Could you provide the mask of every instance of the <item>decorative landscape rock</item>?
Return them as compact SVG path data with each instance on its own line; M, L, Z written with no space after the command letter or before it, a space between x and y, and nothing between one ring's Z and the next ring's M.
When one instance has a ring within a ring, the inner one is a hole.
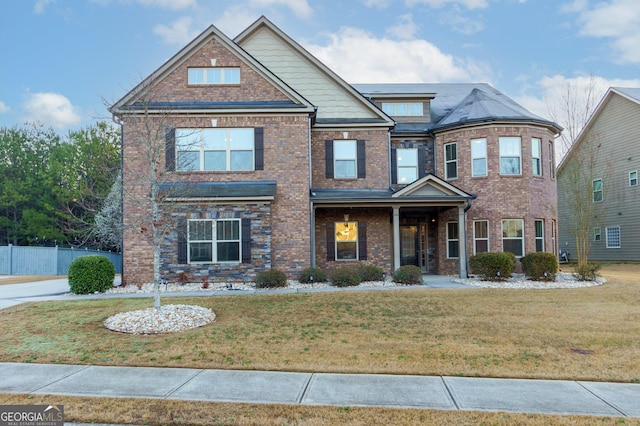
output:
M214 321L217 316L209 309L192 305L165 305L160 307L160 309L151 308L140 310L120 313L107 318L104 322L104 326L111 330L125 333L136 334L156 334L177 332L195 328L206 325Z

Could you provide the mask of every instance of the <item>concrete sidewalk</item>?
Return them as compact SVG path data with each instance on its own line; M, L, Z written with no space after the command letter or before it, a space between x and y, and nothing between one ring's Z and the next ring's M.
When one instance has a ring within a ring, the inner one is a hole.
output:
M145 398L275 404L347 406L364 406L458 410L498 411L563 415L569 414L620 417L640 417L640 384L590 382L426 376L276 372L240 370L211 370L180 368L123 367L9 363L0 363L0 393L46 394L102 397Z

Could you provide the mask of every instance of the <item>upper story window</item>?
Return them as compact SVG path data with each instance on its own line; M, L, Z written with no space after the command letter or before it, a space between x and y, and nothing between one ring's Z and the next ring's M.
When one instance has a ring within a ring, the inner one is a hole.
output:
M240 219L208 220L188 220L188 252L188 263L209 263L240 262L241 256L241 232Z
M542 143L541 139L537 138L532 138L532 174L535 176L542 176Z
M636 171L631 171L633 172L629 172L629 186L637 186L638 184L638 172Z
M499 140L500 162L500 174L505 175L521 175L521 137L500 137Z
M592 181L592 198L593 202L602 202L603 200L603 183L602 179L597 179Z
M405 149L399 148L396 150L397 166L397 184L407 184L413 182L418 179L418 149L414 148Z
M385 113L392 116L423 116L423 102L382 102L382 108Z
M456 179L458 176L458 162L457 147L457 143L450 143L444 145L445 153L445 179Z
M240 68L188 68L188 84L195 85L215 85L238 84L240 83Z
M486 138L481 138L479 139L471 139L472 170L472 176L476 177L479 176L487 176L487 142Z
M326 140L325 145L326 177L330 179L345 179L366 178L365 168L366 170L365 144L365 140Z
M251 128L207 128L203 129L191 128L183 128L175 130L176 158L176 169L182 171L230 171L255 170L254 158L255 150L255 130Z

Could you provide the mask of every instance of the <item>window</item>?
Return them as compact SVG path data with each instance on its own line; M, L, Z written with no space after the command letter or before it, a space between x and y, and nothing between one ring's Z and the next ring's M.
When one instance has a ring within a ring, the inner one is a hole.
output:
M457 147L457 143L450 143L444 145L445 151L445 179L456 179L458 176L458 170Z
M537 138L532 138L532 174L535 176L542 176L542 143L541 139Z
M358 231L357 222L345 222L335 222L335 246L336 260L354 260L358 259Z
M448 222L446 230L447 250L447 258L459 258L459 239L458 222Z
M593 233L594 231L594 241L601 241L601 228L599 227L595 227Z
M177 169L183 171L219 171L254 170L254 128L222 128L184 129L176 129L176 151Z
M472 139L471 142L472 166L472 176L487 176L487 150L486 141L485 137L480 139Z
M554 150L553 143L551 142L550 141L548 146L549 152L548 159L549 165L549 177L550 175L553 180L555 177L555 169Z
M500 164L500 173L504 175L521 175L521 141L520 137L501 137L499 140Z
M603 200L603 184L602 179L597 179L592 182L593 197L593 202L602 202Z
M418 179L418 149L414 148L408 149L402 149L398 148L396 151L397 165L397 184L407 184L413 182Z
M382 102L382 108L385 113L392 116L423 116L423 102L388 102L390 103Z
M240 219L216 220L198 220L188 220L188 252L188 263L209 263L240 262L241 257L240 252L240 246L241 242L240 233Z
M502 221L502 232L503 252L511 252L518 257L522 257L524 254L524 248L523 219L506 219Z
M338 141L334 141L334 178L356 178L357 168L357 149L355 140L342 140Z
M621 248L621 239L620 226L616 226L612 227L606 227L606 248Z
M240 68L188 68L188 84L199 85L212 85L217 84L221 85L228 84L240 84Z
M638 172L636 171L631 171L633 172L629 172L629 186L637 186L638 184Z
M485 220L473 221L473 224L474 254L489 251L489 242L488 225L488 221Z
M535 220L535 234L536 252L543 252L544 250L544 220Z

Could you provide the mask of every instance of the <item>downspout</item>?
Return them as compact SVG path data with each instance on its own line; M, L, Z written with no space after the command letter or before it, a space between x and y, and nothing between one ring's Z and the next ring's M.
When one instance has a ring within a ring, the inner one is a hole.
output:
M312 121L317 111L315 107L314 113L309 116L308 121L308 157L309 177L308 194L309 198L310 230L309 228L310 236L310 266L315 267L316 250L315 247L315 209L312 197L313 174L312 161L312 139L311 135L312 127Z
M120 223L121 252L121 269L120 273L122 286L125 282L125 273L124 250L124 234L123 236L124 228L124 181L123 177L124 171L123 163L124 159L124 124L116 114L112 114L112 118L115 123L120 125L121 138L120 169L120 181L121 186L120 203L120 208L121 212Z
M463 230L463 234L464 238L463 240L466 247L468 247L467 242L467 214L468 210L472 207L472 201L477 198L477 194L471 194L471 197L467 198L467 205L464 209L464 218L465 226ZM465 260L466 264L465 269L467 277L460 277L463 278L469 278L469 253L468 251Z

